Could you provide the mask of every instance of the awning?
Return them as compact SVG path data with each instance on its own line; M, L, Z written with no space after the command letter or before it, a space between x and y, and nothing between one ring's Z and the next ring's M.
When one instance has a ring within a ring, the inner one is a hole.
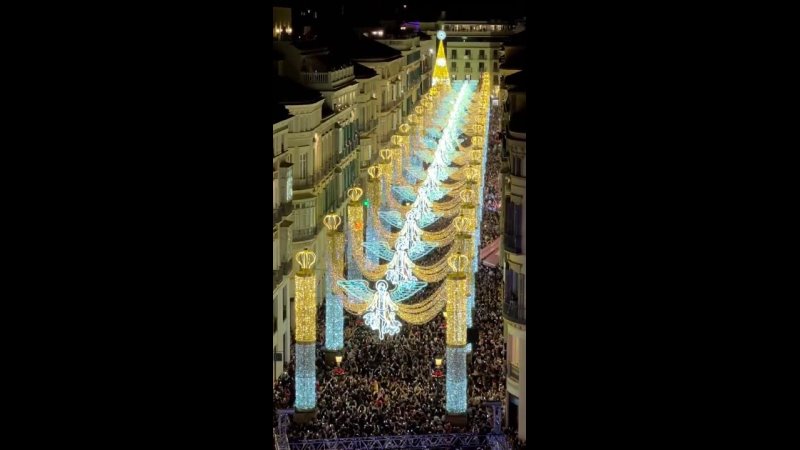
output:
M480 250L480 257L482 264L493 268L498 266L500 261L500 239L499 237L493 241L489 244Z

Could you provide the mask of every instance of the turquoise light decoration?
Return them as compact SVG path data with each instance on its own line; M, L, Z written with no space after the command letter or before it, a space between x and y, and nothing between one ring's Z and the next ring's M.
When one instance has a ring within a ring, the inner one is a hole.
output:
M464 347L447 347L446 352L447 369L446 372L446 402L445 409L450 414L465 414L467 410L467 366L466 361L467 349L465 345Z
M316 343L309 344L295 344L295 354L296 366L295 373L296 377L295 396L295 409L298 411L311 411L315 409L316 405L316 357L315 353Z

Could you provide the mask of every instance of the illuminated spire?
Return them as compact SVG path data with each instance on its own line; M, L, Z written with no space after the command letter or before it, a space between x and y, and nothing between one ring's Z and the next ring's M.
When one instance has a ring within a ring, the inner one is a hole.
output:
M439 44L433 72L433 76L432 85L443 84L450 85L450 78L443 44L446 34L442 29L436 34L439 39Z

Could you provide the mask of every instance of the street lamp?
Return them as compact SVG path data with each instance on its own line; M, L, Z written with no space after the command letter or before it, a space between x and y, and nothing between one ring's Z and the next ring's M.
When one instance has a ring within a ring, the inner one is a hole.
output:
M442 362L443 362L442 358L435 358L435 364L437 368L440 368L442 366Z
M341 355L337 355L336 357L335 355L335 361L337 365L337 367L341 365L340 364L343 358Z

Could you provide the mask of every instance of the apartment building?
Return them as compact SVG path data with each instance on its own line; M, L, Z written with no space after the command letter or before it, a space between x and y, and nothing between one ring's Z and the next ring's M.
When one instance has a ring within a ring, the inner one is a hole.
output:
M527 401L526 396L526 310L527 299L526 256L526 157L527 107L526 103L527 77L524 61L524 44L512 39L506 47L512 49L500 70L511 74L503 77L500 92L504 114L503 125L503 163L501 168L503 203L501 213L501 221L504 231L502 236L501 259L504 276L504 289L502 310L505 324L504 331L507 348L507 377L506 381L507 397L507 425L516 431L521 440L526 440Z
M294 119L284 106L274 102L272 106L273 128L273 230L272 243L273 289L273 346L272 350L273 372L273 382L283 371L284 363L290 359L291 345L291 303L289 291L291 282L292 266L291 256L289 252L292 246L293 206L292 188L293 180L291 156L285 143Z
M517 31L518 26L512 22L489 21L453 21L442 20L435 22L420 22L420 29L432 37L440 30L444 30L447 34L445 45L449 73L453 80L478 80L482 73L488 72L494 86L498 86L500 82L500 67L503 48L503 42Z

